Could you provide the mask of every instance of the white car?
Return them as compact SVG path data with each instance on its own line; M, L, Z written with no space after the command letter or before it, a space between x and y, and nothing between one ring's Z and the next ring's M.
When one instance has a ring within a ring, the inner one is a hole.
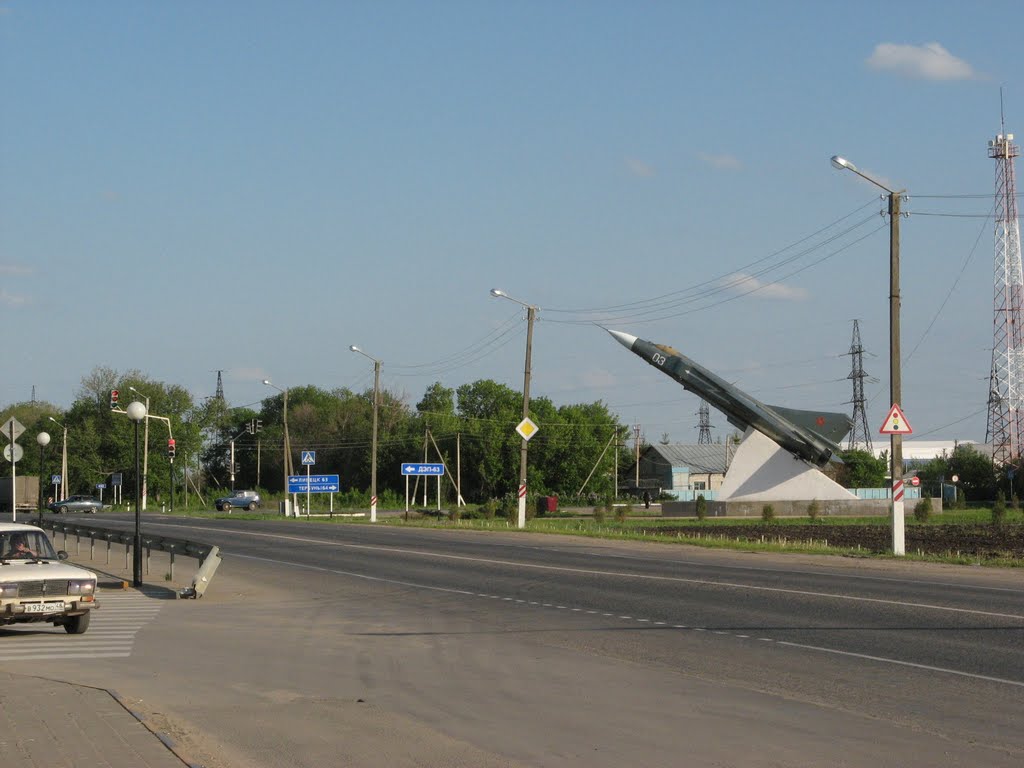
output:
M96 608L97 578L95 573L66 562L68 554L62 550L56 552L46 533L38 527L14 523L0 523L0 625L34 622L43 622L61 626L70 634L82 634L88 629L92 609Z

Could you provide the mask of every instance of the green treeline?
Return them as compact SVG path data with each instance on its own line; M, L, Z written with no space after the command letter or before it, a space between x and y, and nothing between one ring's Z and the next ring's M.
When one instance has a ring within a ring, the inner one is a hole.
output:
M209 498L230 487L230 443L234 438L235 488L260 488L275 494L283 491L283 394L276 391L256 408L236 407L214 397L198 403L181 387L149 379L137 370L122 373L99 367L83 379L75 400L67 412L45 402L13 404L3 411L4 421L14 415L27 429L18 442L26 449L18 473L37 475L40 457L35 435L46 430L52 439L43 453L43 483L60 470L62 441L67 428L69 493L94 493L97 483L110 483L111 473L122 472L125 498L134 486L134 425L125 414L110 410L110 390L119 390L119 407L149 397L149 497L153 503L169 496L171 475L167 452L168 422L177 446L174 464L175 494L181 494L187 477L189 494L198 489ZM522 417L522 393L490 380L481 380L452 389L433 383L414 407L390 391L381 391L378 412L378 495L391 491L404 496L405 480L399 472L402 462L445 462L453 476L460 471L462 497L468 502L481 502L516 492L521 441L514 429ZM541 428L529 443L528 485L531 495L575 495L589 478L585 492L603 496L613 491L615 450L608 445L614 435L626 432L602 402L555 406L548 398L531 398L530 416ZM340 475L343 492L368 491L370 485L373 391L327 390L312 385L288 389L288 427L294 472L301 475L300 450L316 450L315 473ZM619 451L621 477L632 460L632 451ZM251 433L247 427L257 419L262 430ZM446 483L447 502L454 498L454 489Z

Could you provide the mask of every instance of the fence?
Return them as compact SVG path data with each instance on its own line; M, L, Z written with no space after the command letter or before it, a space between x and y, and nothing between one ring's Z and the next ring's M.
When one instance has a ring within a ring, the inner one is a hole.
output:
M144 555L143 559L146 576L150 571L150 559L153 549L168 553L169 557L170 578L173 579L175 555L182 555L198 560L199 567L190 587L180 593L186 597L198 597L203 594L220 562L219 548L206 543L189 540L143 533L141 539ZM134 530L104 528L100 526L66 522L43 518L41 526L63 535L63 549L68 550L68 535L75 536L75 555L80 557L83 538L88 539L90 560L95 559L95 546L97 541L106 543L106 564L110 565L112 544L124 545L125 569L129 569L131 562L131 550L134 543Z

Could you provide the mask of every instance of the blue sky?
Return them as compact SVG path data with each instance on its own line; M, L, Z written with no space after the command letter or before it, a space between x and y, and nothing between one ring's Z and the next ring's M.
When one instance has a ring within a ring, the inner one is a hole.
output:
M1008 130L1024 133L1022 63L1015 3L495 2L5 2L0 3L3 138L0 142L0 323L7 329L0 403L40 398L66 407L93 366L135 369L204 397L213 393L219 368L231 404L250 404L274 393L262 384L372 387L371 361L348 350L352 343L383 360L382 383L415 404L434 380L451 387L485 377L521 388L526 324L521 307L488 294L493 286L540 308L534 336L532 393L560 404L600 400L652 440L696 441L698 399L623 350L595 322L673 346L770 404L849 411L851 321L857 317L866 351L868 422L876 430L888 410L888 233L877 188L828 164L835 153L910 195L902 228L903 408L919 437L984 440L992 337L993 225L990 219L994 169L985 147L1000 129L1000 86ZM715 437L729 432L724 417L712 411Z

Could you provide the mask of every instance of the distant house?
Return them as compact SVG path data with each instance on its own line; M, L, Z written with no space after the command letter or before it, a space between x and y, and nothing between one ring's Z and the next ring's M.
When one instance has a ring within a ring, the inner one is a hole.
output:
M660 493L673 496L681 500L691 500L702 493L710 500L722 485L730 456L735 449L727 443L697 445L689 444L652 445L644 448L639 461L639 488L635 490L636 464L630 477L628 490L639 493L648 490L654 497Z

